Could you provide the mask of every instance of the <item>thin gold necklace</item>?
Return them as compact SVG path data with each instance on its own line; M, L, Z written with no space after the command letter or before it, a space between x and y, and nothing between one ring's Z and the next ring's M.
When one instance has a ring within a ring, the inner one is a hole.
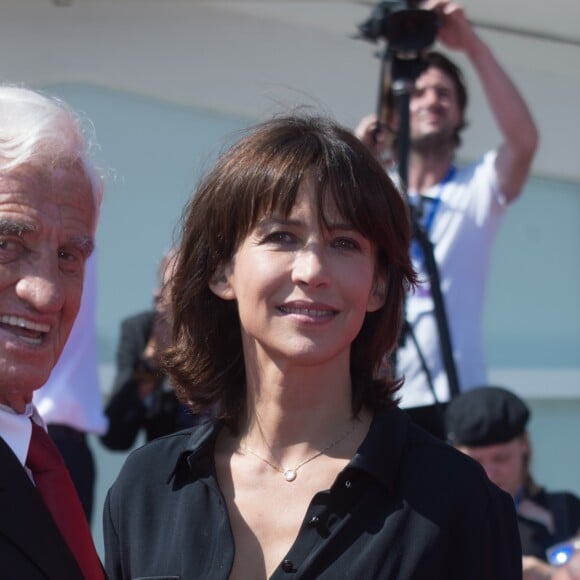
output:
M248 453L254 456L268 465L278 472L282 474L284 478L287 482L292 482L296 479L300 468L322 455L326 452L340 443L353 433L359 423L355 421L355 424L347 431L321 450L297 465L293 468L283 468L273 463L260 455L245 445L240 445L240 451L244 454Z

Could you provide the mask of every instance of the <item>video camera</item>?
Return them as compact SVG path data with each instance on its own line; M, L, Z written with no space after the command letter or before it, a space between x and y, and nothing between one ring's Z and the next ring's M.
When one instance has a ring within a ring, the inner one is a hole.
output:
M375 42L380 38L386 41L383 57L383 62L390 61L390 80L393 94L397 95L409 91L409 86L425 69L427 65L423 58L423 54L429 46L433 44L436 38L440 22L436 12L419 8L420 0L383 0L376 4L369 19L358 25L359 34L358 38ZM383 107L385 102L384 97L384 83L385 67L383 63L381 73L378 113L378 118L384 123Z
M390 50L397 58L406 59L417 58L423 50L430 46L435 40L440 20L435 12L418 8L419 0L396 1L392 0L383 0L374 7L371 17L358 26L360 34L364 39L376 42L380 37L387 41Z

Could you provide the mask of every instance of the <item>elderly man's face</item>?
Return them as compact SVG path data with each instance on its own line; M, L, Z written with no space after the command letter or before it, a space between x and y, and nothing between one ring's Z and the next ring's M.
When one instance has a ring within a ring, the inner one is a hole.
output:
M79 308L83 285L85 262L93 248L93 228L96 212L89 182L79 164L45 171L29 166L0 176L0 402L21 413L32 397L32 392L46 382L63 349Z

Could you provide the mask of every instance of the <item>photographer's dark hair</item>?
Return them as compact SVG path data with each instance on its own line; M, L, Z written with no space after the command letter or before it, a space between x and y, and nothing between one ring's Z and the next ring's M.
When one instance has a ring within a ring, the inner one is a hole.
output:
M235 432L245 404L246 382L240 326L236 302L223 300L211 291L209 284L218 267L232 258L239 245L263 216L278 211L287 216L295 203L300 185L305 176L314 174L318 215L322 225L327 224L326 209L335 206L342 216L375 245L377 252L376 279L384 281L385 303L377 312L367 313L362 328L351 347L351 372L353 388L353 414L357 414L363 406L373 409L394 406L393 394L401 382L386 377L380 371L384 358L396 345L403 318L403 301L406 290L417 281L408 255L411 233L406 202L375 158L352 133L326 118L297 115L268 121L252 129L220 158L214 168L202 181L185 210L179 253L172 288L174 327L174 346L168 351L165 362L180 397L196 411L210 409Z

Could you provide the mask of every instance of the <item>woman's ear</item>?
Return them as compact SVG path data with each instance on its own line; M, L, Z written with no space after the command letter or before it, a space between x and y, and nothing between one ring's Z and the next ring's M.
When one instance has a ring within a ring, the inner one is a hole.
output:
M383 307L386 301L387 287L386 275L384 274L379 276L375 282L374 287L369 297L369 300L367 306L367 312L374 312L378 310Z
M211 277L208 285L210 289L215 295L224 300L235 300L236 297L234 289L230 282L231 265L229 261L220 263L214 273Z

